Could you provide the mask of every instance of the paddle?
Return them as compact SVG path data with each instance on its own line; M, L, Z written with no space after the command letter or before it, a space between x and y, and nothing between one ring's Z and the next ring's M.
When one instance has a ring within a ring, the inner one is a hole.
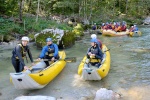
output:
M108 49L103 52L111 51L110 50L110 49Z
M68 62L76 62L76 57L68 57L64 59L59 59L54 61L61 61L62 60ZM25 72L27 73L31 73L31 72L36 71L40 72L46 69L44 68L29 68L29 70ZM37 60L38 59L34 60L35 62L46 61L52 61L49 59L45 59ZM30 71L30 72L29 72L29 71Z
M64 59L58 59L58 61L63 60L67 62L76 62L76 57L68 57ZM49 59L42 59L39 61L52 61ZM37 62L38 61L40 60L33 60ZM56 61L57 61L57 60L56 59Z

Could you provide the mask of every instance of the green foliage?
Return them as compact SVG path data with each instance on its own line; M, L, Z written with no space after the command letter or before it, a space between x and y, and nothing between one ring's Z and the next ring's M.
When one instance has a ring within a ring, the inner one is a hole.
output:
M77 26L74 27L72 32L76 35L74 36L83 36L83 31L85 30L81 27L83 27L81 23L80 25L78 22Z
M56 43L57 45L58 41L56 37L60 35L58 34L57 33L54 37L53 33L48 32L44 34L39 34L36 38L36 43L38 47L42 47L46 45L46 38L50 37L51 39L52 37L53 43ZM64 47L68 47L72 46L75 42L75 37L73 32L69 31L65 31L64 35L63 36L61 41L62 41Z
M32 33L29 33L28 36L30 39L30 41L34 41L35 40L34 35L36 34Z
M0 14L11 15L16 15L17 12L18 14L18 0L0 0Z
M75 15L81 18L86 18L91 21L97 21L97 19L99 19L98 21L106 21L106 20L118 18L121 14L126 14L127 16L125 17L129 17L129 16L140 19L141 18L144 16L150 15L149 14L150 8L149 3L150 5L150 0L91 0L67 0L40 0L40 14L38 15L43 16L49 18L50 15L55 15L53 14L60 15L69 16L69 18L72 14L73 16ZM19 5L20 0L0 0L0 13L1 15L18 16L19 14ZM37 8L38 0L24 0L23 5L24 5L22 10L23 12L23 14L28 13L36 15L37 14L36 12ZM38 31L47 27L47 23L46 22L48 21L45 21L45 24L41 23L39 24L35 24L35 20L34 23L35 27L32 26L32 24L27 25L27 30L34 30ZM24 33L23 30L24 29L14 29L18 32ZM48 25L50 27L52 27L52 25ZM62 26L58 26L61 28L62 28ZM34 20L36 19L31 19Z
M44 34L39 34L36 38L36 43L42 47L45 45L46 45L46 38L50 37L51 39L52 37L53 43L56 43L57 45L57 38L55 38L59 35L58 34L54 36L53 33L48 32Z
M23 23L21 26L19 23L15 23L14 20L16 19L10 20L12 18L7 19L2 17L0 17L0 34L6 34L15 33L22 34L26 34L26 32L38 32L46 28L57 28L65 30L72 30L72 28L68 26L66 25L68 24L58 24L54 21L44 19L40 18L39 19L39 20L36 24L35 19L35 17L24 17L23 19Z
M2 17L0 17L0 34L6 35L10 33L13 29L12 27L14 26L14 23L9 20L10 19L5 19Z
M73 45L74 43L75 45L75 34L71 31L65 31L65 33L63 37L62 36L62 40L64 47L69 47Z

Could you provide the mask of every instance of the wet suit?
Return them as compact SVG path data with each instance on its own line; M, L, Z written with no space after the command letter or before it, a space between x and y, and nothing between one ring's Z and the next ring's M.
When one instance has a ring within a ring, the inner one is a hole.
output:
M26 58L26 53L28 53L30 59L33 64L33 60L32 55L28 46L23 46L22 44L18 44L14 49L12 52L12 56L11 60L12 58L12 63L14 67L14 68L17 73L23 71L25 65L24 60L25 56Z
M59 59L58 48L58 46L56 44L52 43L51 45L45 46L44 46L40 55L39 58L44 59L50 59L51 60L54 56L55 59ZM43 61L45 62L47 66L49 66L49 62L47 61Z

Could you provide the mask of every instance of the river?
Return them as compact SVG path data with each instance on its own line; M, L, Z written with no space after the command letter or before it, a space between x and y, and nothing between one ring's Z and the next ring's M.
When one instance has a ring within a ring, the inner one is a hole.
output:
M105 88L110 89L117 92L121 94L122 96L121 100L149 100L150 96L150 40L150 26L140 26L139 31L140 29L143 33L141 37L129 37L125 36L121 37L105 37L101 35L98 35L98 38L110 49L111 59L111 67L107 77L106 77L100 81L85 81L81 79L77 73L78 67L79 64L83 57L86 53L87 49L90 45L90 36L89 34L85 34L85 36L80 41L76 41L75 45L68 49L65 49L68 58L69 57L75 57L77 58L77 62L73 63L68 63L61 73L51 82L44 88L39 90L19 90L15 89L13 85L9 81L9 73L14 72L14 70L11 64L11 52L14 46L15 45L9 45L4 46L0 45L0 100L12 100L18 96L27 95L31 96L40 95L50 96L58 98L62 98L65 100L78 100L82 97L84 97L89 98L86 100L93 100L95 94L97 90L101 88ZM38 50L35 45L31 44L31 47L30 45L32 51L31 51L35 60L37 58L41 50Z

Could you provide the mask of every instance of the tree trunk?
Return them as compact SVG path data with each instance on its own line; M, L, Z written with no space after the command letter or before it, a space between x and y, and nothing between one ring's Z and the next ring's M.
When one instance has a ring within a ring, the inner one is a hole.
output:
M19 3L19 20L22 21L22 0L20 0Z
M128 4L128 0L126 0L126 13L127 15Z
M116 1L114 0L113 9L113 18L115 15L115 7Z
M28 11L29 13L32 5L32 1L30 0L29 0L28 9Z
M85 17L85 0L83 1L84 5L83 3L84 11L84 19Z
M91 19L92 15L93 11L92 13L93 1L91 0L90 3L90 15L88 19L89 21Z
M120 0L119 1L119 13L120 11Z
M39 10L40 0L38 0L38 4L37 11L36 22L38 21Z
M2 44L4 41L4 35L2 35Z

